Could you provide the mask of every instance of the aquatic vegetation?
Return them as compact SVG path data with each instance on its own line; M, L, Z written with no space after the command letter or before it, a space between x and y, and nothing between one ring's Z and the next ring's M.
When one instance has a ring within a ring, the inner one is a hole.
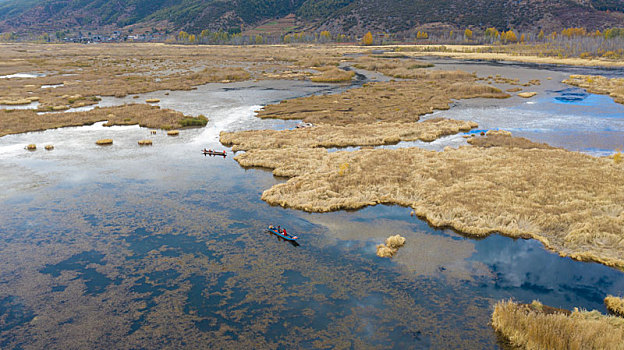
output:
M151 146L152 144L152 140L148 139L144 139L146 140L139 140L138 143L139 146Z
M384 244L377 245L376 249L377 251L376 253L378 257L382 257L389 258L395 255L401 246L402 247L405 243L405 238L397 234L398 235L390 236L386 240Z
M538 94L536 93L538 92L521 92L517 94L519 95L517 96L524 98L530 98Z
M609 295L604 300L604 302L608 310L613 313L619 316L624 317L624 299L620 297Z
M160 102L160 99L156 98L152 98L150 99L146 99L145 102L148 103L156 103Z
M45 149L49 151L54 149L54 146L51 144L49 144L45 146Z
M608 95L613 98L615 102L624 104L624 78L607 78L603 76L577 75L570 75L569 79L564 80L563 83L583 88L592 93Z
M25 148L28 150L33 151L37 149L35 148L37 148L35 144L28 144Z
M460 74L455 72L435 71L424 70L422 80L414 81L383 82L367 84L363 87L349 90L337 95L312 96L290 100L277 104L269 105L258 111L257 116L261 118L298 119L314 124L346 125L356 123L401 122L413 122L418 121L420 115L430 113L437 109L442 110L449 109L453 99L458 99L482 97L487 98L506 98L510 96L494 87L474 83L475 79L470 73Z
M205 116L201 115L200 116L194 117L187 117L179 121L179 125L183 127L204 126L207 124L208 120Z
M336 147L359 146L372 146L397 143L401 141L414 141L418 140L430 142L442 136L455 134L462 131L467 131L478 126L475 122L459 121L440 118L435 118L423 122L411 123L382 122L367 124L351 124L343 126L319 125L312 127L280 131L274 130L257 130L237 132L220 132L220 142L228 146L232 146L234 151L258 149L297 147L301 148L310 147Z
M560 310L548 307L539 303L519 304L510 300L497 302L492 317L492 326L514 346L529 349L622 349L624 342L624 319L616 317L603 315L596 311L580 311L576 309L568 315Z
M468 138L467 142L474 146L486 148L493 147L504 147L530 149L552 149L556 148L544 143L537 143L521 137L512 137L510 132L502 130L489 130L484 137L475 136Z
M169 130L168 132L167 130L167 135L170 136L178 136L180 132L179 130Z
M323 70L321 74L312 76L310 79L311 81L316 82L334 83L345 82L351 81L354 76L356 72L343 70L336 67L333 67L329 69Z
M97 140L96 143L98 145L111 145L113 144L113 140L111 139L99 139L101 140Z
M32 110L0 110L0 136L32 131L37 131L62 127L88 125L101 121L106 121L105 126L120 125L133 125L138 124L143 127L169 129L173 126L181 126L181 121L190 117L186 116L182 113L167 109L161 109L157 106L152 106L145 104L133 104L127 105L94 109L89 111L77 112L53 113L38 115Z
M503 147L495 145L511 137L498 135L489 147L468 146L437 152L414 148L390 150L384 149L365 149L347 152L330 152L316 148L280 148L248 151L234 158L243 166L272 167L274 175L292 177L287 182L273 186L262 194L262 199L271 204L313 212L325 212L344 209L356 209L381 203L402 205L413 208L416 214L438 227L452 227L467 234L483 236L496 232L515 237L534 238L561 255L581 260L592 260L615 266L624 266L624 242L622 228L624 224L624 194L617 190L624 185L624 175L611 160L559 149L535 148L523 141L512 141ZM339 175L339 165L349 163L349 171Z

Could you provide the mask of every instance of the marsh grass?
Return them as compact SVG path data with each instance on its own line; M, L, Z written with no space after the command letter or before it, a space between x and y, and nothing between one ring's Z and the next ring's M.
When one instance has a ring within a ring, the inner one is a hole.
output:
M234 157L241 165L271 168L276 176L292 177L287 182L273 186L262 194L262 199L271 204L313 212L325 212L346 209L355 209L378 204L396 204L413 208L415 213L437 227L450 227L470 235L483 236L496 232L513 237L534 238L561 255L580 260L594 260L613 266L624 266L624 193L618 189L624 188L624 172L608 158L596 158L580 153L559 149L533 148L521 141L512 141L504 146L477 147L469 146L437 152L414 148L390 150L386 149L366 149L346 152L330 152L316 148L279 148L247 151ZM340 176L339 169L343 163L349 163L349 169ZM523 146L515 147L516 142Z
M172 126L181 126L180 122L187 118L183 113L144 104L133 104L113 107L99 108L83 112L52 113L39 115L33 110L0 110L0 136L25 132L38 131L55 128L73 126L90 125L99 121L107 121L104 126L121 125L131 125L138 124L143 127L156 128L172 128Z
M575 310L569 315L555 311L545 312L532 305L519 304L510 300L497 302L492 317L492 326L514 346L526 349L551 349L555 350L562 349L606 349L624 349L624 319L616 317L603 315L596 311L591 312Z
M324 125L280 131L274 130L257 130L237 132L220 132L220 142L228 146L233 146L232 151L256 149L283 148L292 147L302 148L327 147L371 146L395 144L401 141L414 141L418 140L430 142L442 136L451 135L477 127L477 123L439 118L435 118L423 122L411 123L381 122L369 124L351 124L343 126Z
M624 104L624 78L607 78L603 76L581 75L570 75L569 79L564 80L563 82L570 85L583 88L592 93L608 95L613 98L615 102Z
M414 122L419 120L419 116L438 110L448 109L453 99L484 97L491 98L507 98L509 95L493 87L476 84L473 76L467 73L462 73L438 71L426 71L425 78L421 81L408 81L384 82L367 84L363 87L349 90L337 95L318 95L294 99L277 104L269 105L258 111L257 116L261 118L292 119L298 119L314 124L346 125L351 124L371 124L379 122Z
M96 145L111 145L113 144L113 140L111 139L101 139L96 141Z
M620 297L609 295L604 300L604 302L608 310L614 314L621 317L624 317L624 299Z
M321 74L317 75L311 77L310 80L314 82L335 83L347 82L353 80L351 79L355 76L355 72L351 71L347 71L340 69L336 67L331 67L330 69L326 69L321 72Z

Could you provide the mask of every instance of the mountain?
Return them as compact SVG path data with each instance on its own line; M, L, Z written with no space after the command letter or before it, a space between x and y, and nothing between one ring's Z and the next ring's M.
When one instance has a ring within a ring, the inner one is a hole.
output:
M290 14L296 14L298 27L310 30L329 30L335 33L361 34L367 31L402 32L420 28L438 28L495 27L499 29L558 30L567 27L585 27L592 30L624 25L624 0L618 0L123 0L0 0L0 32L11 31L36 33L40 32L117 29L132 25L148 28L153 27L198 32L204 29L217 30L228 30L253 27L261 23Z

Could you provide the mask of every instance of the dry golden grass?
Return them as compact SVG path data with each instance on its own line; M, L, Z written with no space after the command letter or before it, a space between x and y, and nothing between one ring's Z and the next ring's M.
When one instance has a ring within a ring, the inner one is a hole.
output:
M96 141L96 145L111 145L113 144L113 140L111 139L101 139Z
M138 141L138 145L143 146L151 146L152 144L152 140L148 139L144 139L146 140L140 140Z
M90 111L81 112L52 113L40 115L31 110L0 110L0 136L12 134L72 126L89 125L99 121L108 121L104 126L121 125L131 125L138 124L144 127L168 129L181 126L181 121L188 118L183 113L144 104L133 104L121 106L94 109Z
M54 146L50 144L49 144L45 146L45 149L49 151L54 149Z
M514 237L534 238L561 255L581 260L594 260L613 266L624 266L624 182L624 167L606 158L596 158L583 154L559 149L525 148L512 147L517 142L512 142L506 147L475 147L469 146L437 152L416 148L389 150L385 149L369 149L350 152L330 152L316 148L285 148L248 151L234 158L243 166L272 167L274 175L292 177L289 181L274 186L263 193L262 199L271 204L313 212L324 212L345 209L358 209L368 205L395 204L413 208L416 214L438 227L452 227L467 234L482 236L497 232Z
M541 64L558 64L580 66L624 67L624 62L620 60L573 58L564 58L543 56L531 49L530 45L509 47L508 45L448 45L441 46L431 45L402 45L396 47L403 54L408 54L415 57L430 56L448 57L457 59L474 60L508 61ZM487 50L499 51L501 52L478 52ZM510 49L515 52L504 52Z
M604 302L608 310L613 313L619 316L624 317L624 299L622 298L609 295L604 300Z
M26 149L32 151L36 150L37 146L36 148L36 144L30 144L26 146Z
M346 82L351 81L354 76L355 76L355 72L351 71L347 71L340 69L336 67L332 67L332 68L324 70L318 75L313 76L309 79L314 82L337 83Z
M379 72L391 77L407 79L421 79L427 76L428 73L433 73L436 71L430 72L421 68L433 67L432 64L412 59L384 58L366 56L355 59L354 67L367 70ZM453 74L465 74L467 77L471 75L468 73L463 72ZM449 75L449 72L444 73Z
M536 94L537 96L537 92L520 92L522 93L518 93L518 96L524 98L530 98L535 96Z
M419 120L419 116L437 110L448 109L452 99L458 99L482 97L491 98L505 98L510 96L494 87L476 84L472 75L455 74L451 71L448 78L442 79L437 78L443 71L430 71L426 79L415 81L385 82L368 84L361 88L352 89L337 95L331 95L313 96L283 101L279 104L269 105L258 112L257 116L261 118L298 119L315 124L346 125L356 123L399 122L414 122Z
M390 258L394 256L398 252L399 248L405 244L406 239L398 234L393 236L390 236L386 239L385 244L381 244L377 245L376 249L376 253L378 257L386 258Z
M160 102L160 99L154 98L152 99L146 99L145 102L148 103L156 103Z
M609 95L618 103L624 104L624 78L607 78L603 76L579 75L572 75L567 79L562 82L567 84L583 88L592 93Z
M220 132L220 142L228 146L233 146L233 151L259 149L297 147L301 148L324 147L371 146L390 144L395 144L401 141L412 141L419 140L429 142L442 136L455 134L461 131L468 131L473 128L477 127L477 123L436 118L422 122L408 123L384 122L369 124L351 124L343 126L322 125L311 127L280 131L274 130L257 130L237 132Z
M525 138L516 137L512 137L510 133L506 134L504 133L488 131L485 137L480 137L475 135L467 140L468 143L474 146L486 148L493 147L503 147L514 148L533 149L537 148L546 149L554 149L554 147L544 143L536 143Z
M598 349L613 350L624 349L624 319L616 317L603 315L596 311L589 312L576 310L569 315L557 312L543 312L544 307L539 303L528 305L517 304L512 301L501 301L496 304L492 317L492 324L495 330L501 333L514 346L526 349L541 349L566 350Z
M168 132L167 130L167 135L170 136L177 136L181 133L180 132L179 130L169 130Z

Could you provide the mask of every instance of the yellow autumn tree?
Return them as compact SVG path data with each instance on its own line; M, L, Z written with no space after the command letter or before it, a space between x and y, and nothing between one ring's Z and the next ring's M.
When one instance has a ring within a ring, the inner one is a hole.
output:
M537 37L539 41L540 40L543 40L545 35L544 31L542 30L541 29Z
M473 34L472 30L471 30L467 28L464 33L464 37L467 39L472 39L473 35Z
M373 37L371 32L369 30L364 36L362 40L362 44L368 46L372 45L373 43Z
M331 41L331 33L328 31L321 31L319 38L321 42L327 42Z

